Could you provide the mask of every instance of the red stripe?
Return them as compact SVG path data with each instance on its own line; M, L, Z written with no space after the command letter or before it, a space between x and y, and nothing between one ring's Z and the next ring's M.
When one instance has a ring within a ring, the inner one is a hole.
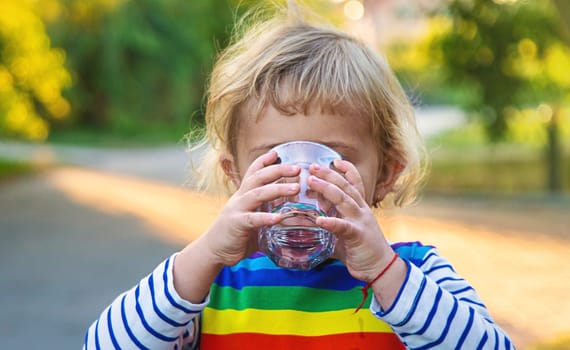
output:
M406 349L394 333L352 333L331 335L310 337L304 336L282 335L273 335L254 333L240 333L225 335L205 334L201 334L200 350L218 350L222 349L243 350L261 349L282 350L288 350L292 349L299 350L305 349L316 350L329 350L333 349L337 350L350 349L369 350L388 349Z

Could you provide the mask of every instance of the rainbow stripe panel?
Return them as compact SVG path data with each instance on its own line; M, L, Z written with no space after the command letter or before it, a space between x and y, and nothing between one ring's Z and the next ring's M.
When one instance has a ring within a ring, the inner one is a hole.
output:
M346 268L338 261L330 261L312 270L307 271L283 269L276 266L265 256L259 253L232 267L225 268L212 286L210 304L202 314L200 349L269 349L273 350L290 349L300 350L305 349L318 350L323 349L404 349L403 345L388 325L376 318L364 307L359 313L354 313L362 298L361 288L363 283L351 277ZM365 306L369 306L371 300L369 296Z

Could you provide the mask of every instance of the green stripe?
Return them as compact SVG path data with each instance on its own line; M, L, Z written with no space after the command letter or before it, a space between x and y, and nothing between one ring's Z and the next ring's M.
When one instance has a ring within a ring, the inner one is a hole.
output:
M356 288L346 291L339 291L301 287L294 287L290 286L284 287L244 287L241 291L230 287L220 287L214 284L212 288L209 307L215 309L222 310L229 309L242 310L250 308L266 310L294 310L312 312L337 311L338 310L356 308L360 303L362 296L360 288ZM363 308L367 308L370 304L371 296L369 295Z

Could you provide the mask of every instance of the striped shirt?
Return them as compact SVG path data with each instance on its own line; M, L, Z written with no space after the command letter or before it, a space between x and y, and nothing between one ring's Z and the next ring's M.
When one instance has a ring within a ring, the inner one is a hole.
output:
M310 271L289 270L277 267L264 255L257 253L234 266L224 268L212 286L210 294L202 304L190 304L178 295L173 284L172 264L176 254L165 261L135 287L119 296L90 327L85 338L84 349L193 349L246 349L269 348L273 350L288 349L405 349L514 349L513 345L503 330L493 322L487 310L474 290L433 247L414 242L393 244L393 248L408 265L408 273L395 301L389 309L383 310L373 296L365 302L371 311L362 310L355 314L354 310L360 302L362 282L351 277L345 266L334 259Z

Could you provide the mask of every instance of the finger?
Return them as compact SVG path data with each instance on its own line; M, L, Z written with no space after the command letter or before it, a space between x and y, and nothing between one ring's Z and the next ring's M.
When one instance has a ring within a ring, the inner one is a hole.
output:
M270 151L264 154L263 154L257 158L251 163L243 177L244 179L250 176L257 171L269 165L273 164L277 161L278 155L276 151Z
M361 176L358 170L354 164L345 160L336 159L333 163L335 167L346 179L346 180L356 188L363 198L365 197L365 190L363 181Z
M340 214L345 217L353 217L357 216L360 210L360 207L354 198L353 198L334 184L323 180L311 174L308 179L308 184L310 189L321 194L326 199L332 203Z
M345 177L344 172L340 173L329 168L323 167L316 164L312 164L310 168L311 173L316 176L326 181L335 185L354 199L357 204L361 207L368 206L363 196L363 192L359 191L358 187L353 184ZM357 170L353 167L355 172L357 173L357 183L360 183L360 187L363 187L362 182L359 175ZM351 170L350 172L351 177L355 177Z
M239 229L243 229L247 231L260 228L260 227L273 225L279 222L281 219L280 215L276 214L269 213L263 212L246 212L240 220L238 220Z
M345 239L350 238L352 232L354 232L352 225L349 221L341 218L329 217L318 217L315 222L320 227L336 235L340 239Z
M259 207L264 203L282 197L296 196L300 190L300 185L297 183L278 183L276 184L269 184L257 187L245 193L241 198L242 205L248 210L254 210Z
M300 167L295 165L285 164L278 164L276 165L270 165L256 171L248 175L243 179L241 187L242 191L247 191L257 187L263 186L263 185L275 182L283 178L294 178L298 176L300 172Z

